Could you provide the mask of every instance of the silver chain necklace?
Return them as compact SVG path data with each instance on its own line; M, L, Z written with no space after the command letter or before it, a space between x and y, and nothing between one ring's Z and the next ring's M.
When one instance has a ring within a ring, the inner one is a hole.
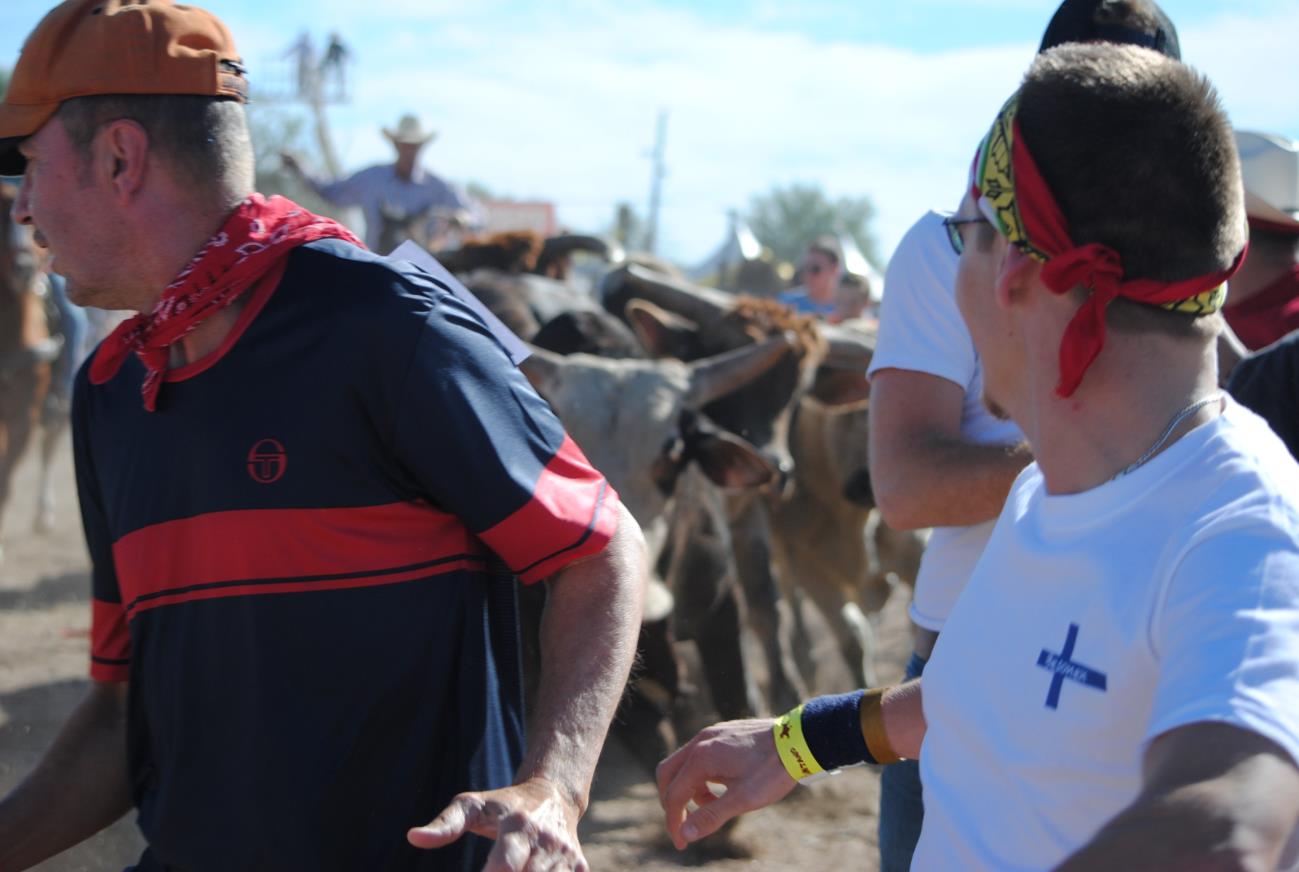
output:
M1165 444L1180 423L1204 407L1215 401L1221 401L1223 393L1216 393L1192 403L1175 414L1158 438L1137 460L1120 471L1112 477L1111 482L1132 472L1148 462Z

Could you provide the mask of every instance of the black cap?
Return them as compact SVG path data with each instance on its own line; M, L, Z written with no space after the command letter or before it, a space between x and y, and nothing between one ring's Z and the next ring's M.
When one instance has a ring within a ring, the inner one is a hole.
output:
M1145 46L1177 60L1181 59L1178 37L1173 23L1155 2L1134 1L1143 6L1147 6L1159 22L1154 33L1133 27L1127 22L1127 10L1135 4L1133 0L1064 0L1047 27L1038 52L1066 43L1087 42L1107 42Z

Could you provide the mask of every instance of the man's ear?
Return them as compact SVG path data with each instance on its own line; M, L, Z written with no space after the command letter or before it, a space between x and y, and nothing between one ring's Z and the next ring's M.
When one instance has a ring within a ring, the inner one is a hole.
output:
M119 201L124 203L132 198L143 185L149 156L149 137L144 128L136 121L129 119L119 119L103 124L94 139L94 152L97 173L111 185Z
M1041 264L1037 260L1022 252L1017 246L1007 243L1005 253L1000 263L996 280L995 294L998 305L1004 308L1023 303L1032 284L1038 280Z

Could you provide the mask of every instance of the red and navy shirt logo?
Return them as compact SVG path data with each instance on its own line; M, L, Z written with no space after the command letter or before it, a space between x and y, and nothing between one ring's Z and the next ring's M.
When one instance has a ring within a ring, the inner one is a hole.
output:
M282 479L287 467L287 455L282 444L277 439L261 439L251 448L247 457L247 469L254 481L263 484L270 484Z

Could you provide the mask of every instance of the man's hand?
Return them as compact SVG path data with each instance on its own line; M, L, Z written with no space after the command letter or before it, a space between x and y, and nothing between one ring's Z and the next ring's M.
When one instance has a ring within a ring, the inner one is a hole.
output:
M796 784L780 761L772 734L772 719L753 719L721 723L703 730L684 746L658 765L656 779L670 837L678 850L716 831L729 820L741 814L774 804L788 794ZM725 793L717 797L709 787L710 783L726 787ZM686 806L692 799L698 807L691 813Z
M580 847L576 827L580 814L554 785L538 777L512 786L496 790L460 794L429 824L409 830L408 839L413 846L426 849L441 847L456 841L468 831L497 841L483 872L590 872Z

